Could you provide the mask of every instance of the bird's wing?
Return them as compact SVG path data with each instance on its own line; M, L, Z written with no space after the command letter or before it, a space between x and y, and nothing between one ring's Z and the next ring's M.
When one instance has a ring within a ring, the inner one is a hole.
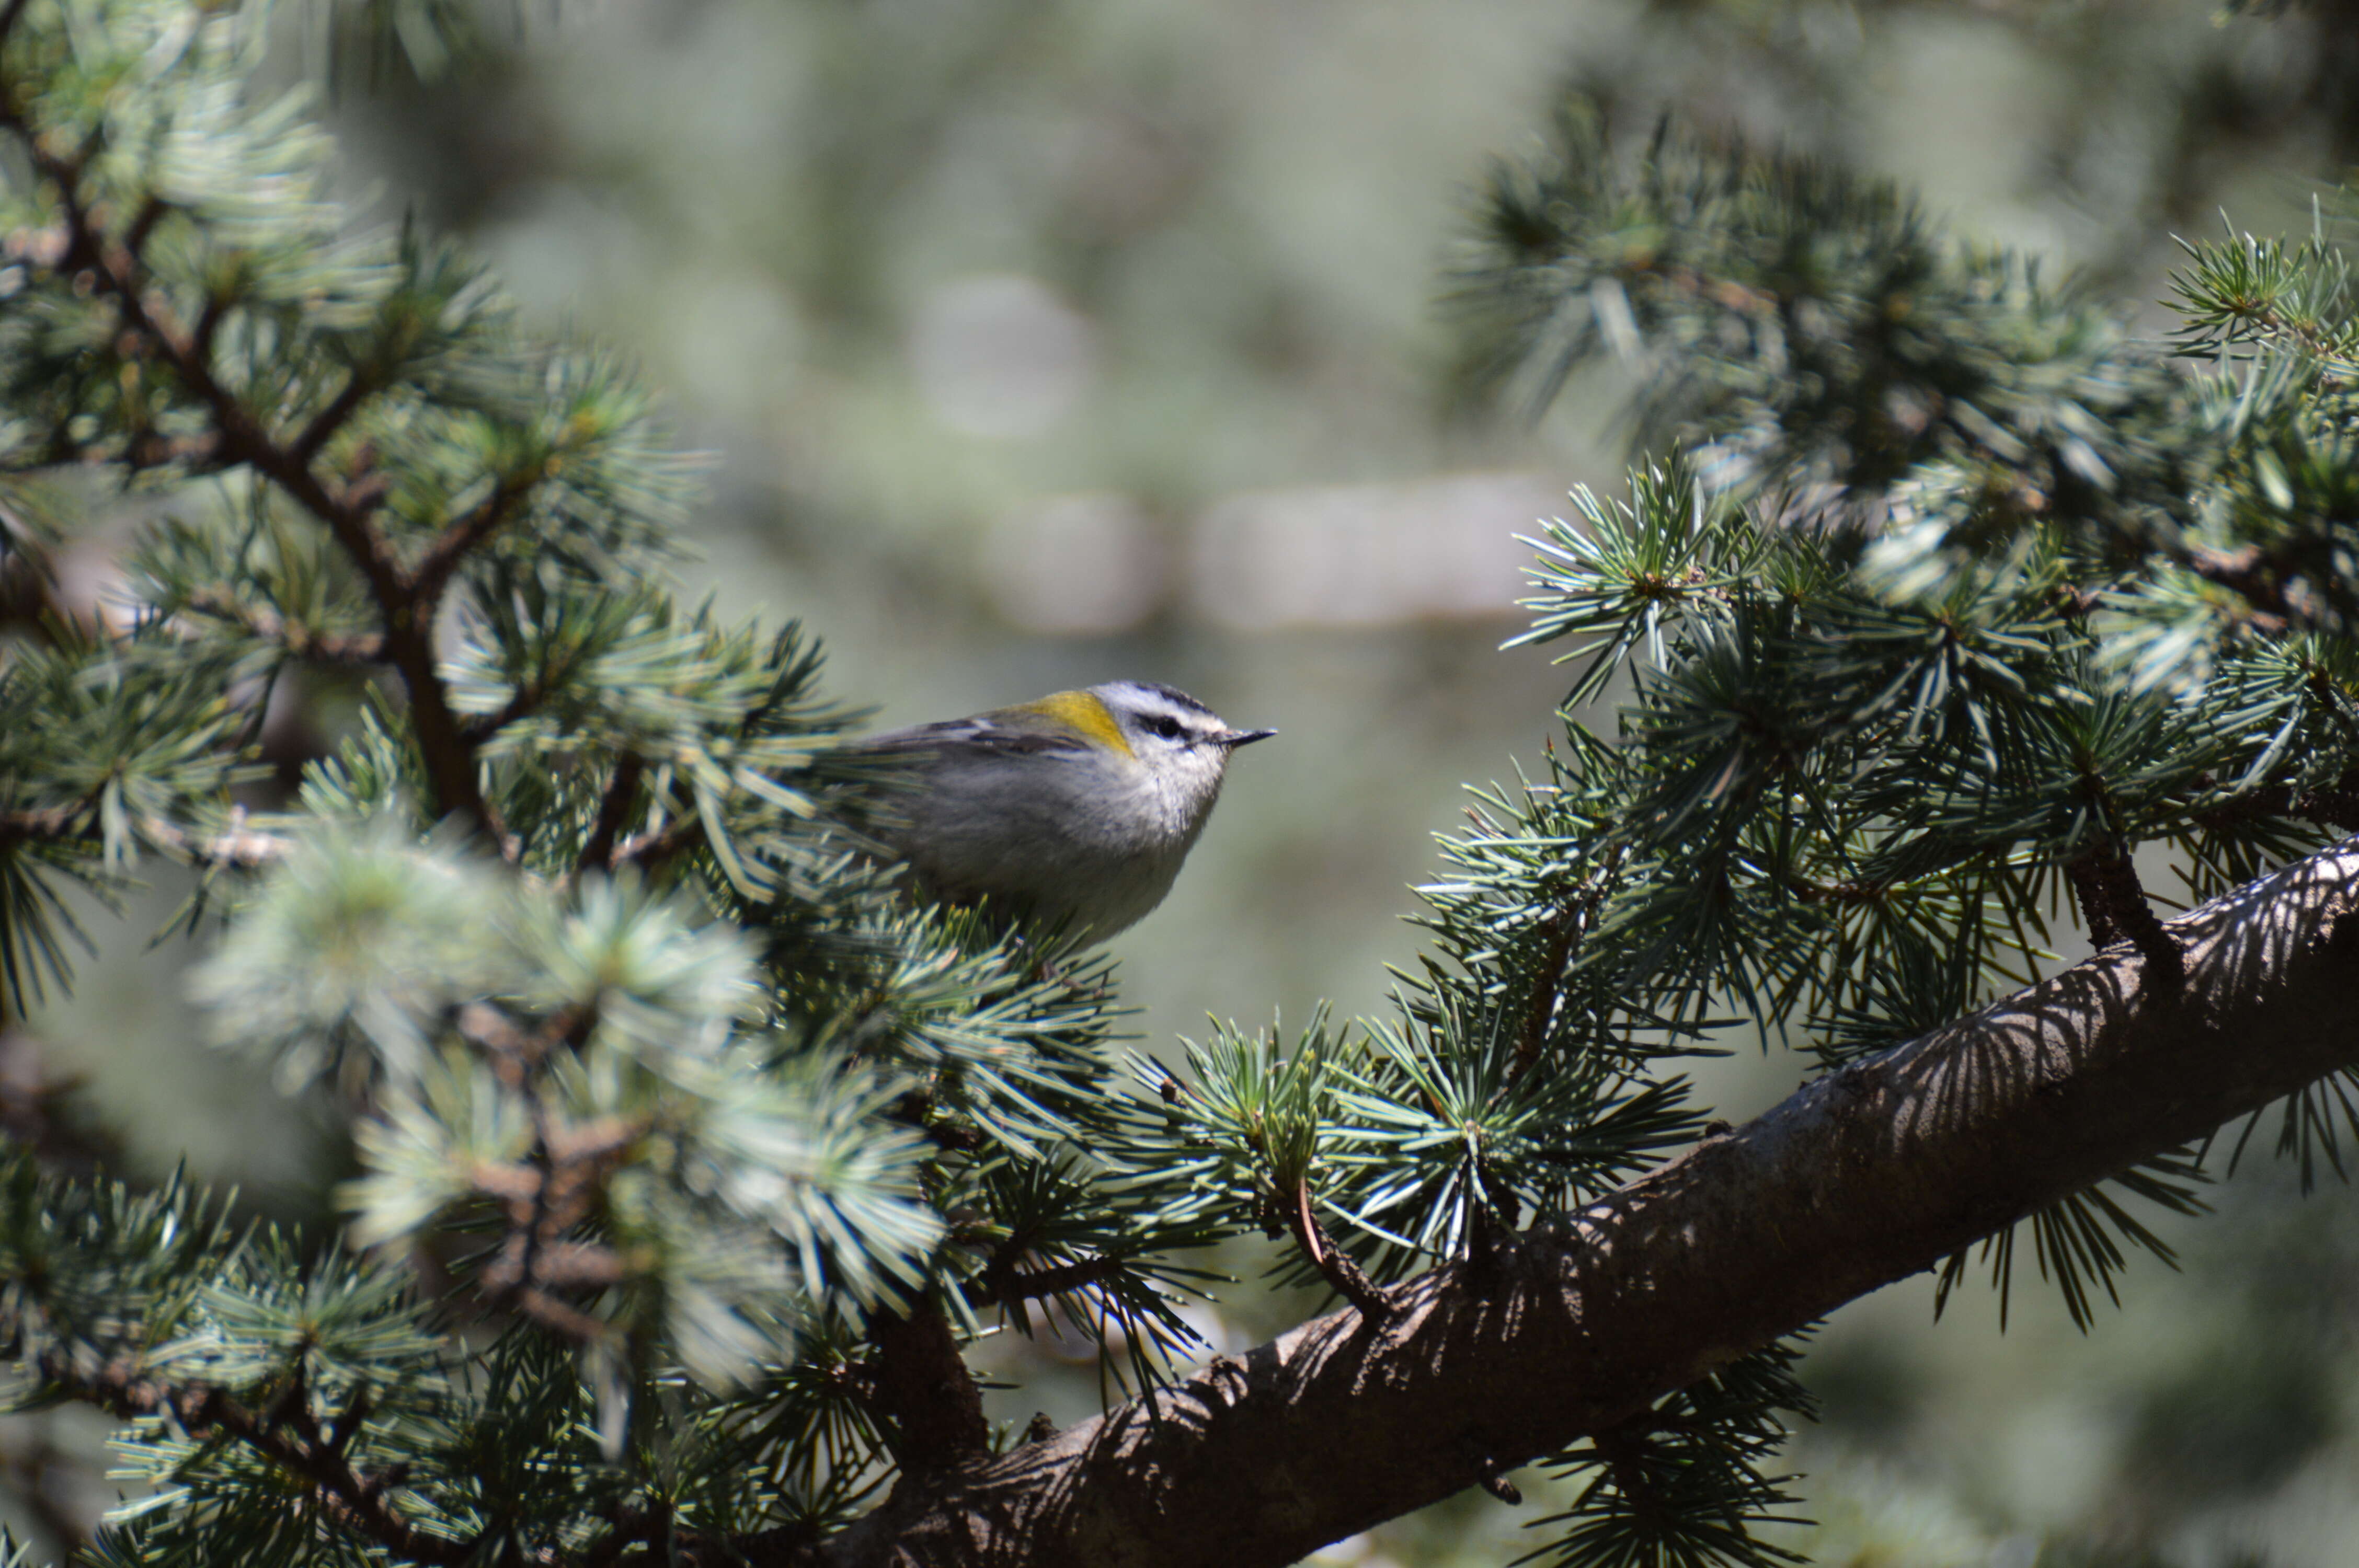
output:
M1088 750L1086 741L1066 730L1044 723L1038 716L1016 710L1004 710L957 719L939 721L862 738L850 743L851 750L881 753L937 753L964 752L1006 754L1071 753Z

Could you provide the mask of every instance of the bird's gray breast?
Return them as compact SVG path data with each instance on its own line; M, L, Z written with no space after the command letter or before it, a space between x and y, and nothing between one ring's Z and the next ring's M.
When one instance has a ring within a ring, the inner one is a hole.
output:
M1021 918L1071 919L1102 937L1137 921L1168 892L1202 822L1204 811L1136 764L1113 759L1078 760L1069 752L963 754L955 747L937 753L923 766L920 785L905 806L910 826L898 846L936 893L963 902L984 897Z

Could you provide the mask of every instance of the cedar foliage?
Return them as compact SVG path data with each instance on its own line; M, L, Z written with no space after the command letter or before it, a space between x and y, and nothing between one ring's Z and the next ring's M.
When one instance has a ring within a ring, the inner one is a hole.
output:
M1117 1049L1106 965L901 900L864 831L886 782L837 744L857 715L824 696L810 636L723 623L663 583L690 492L646 393L596 349L525 335L482 270L425 234L361 227L321 194L332 151L292 103L255 101L258 18L201 0L11 0L0 12L0 128L9 150L0 308L0 514L15 620L0 654L0 975L11 1013L72 982L72 886L107 897L156 860L204 874L190 921L220 933L198 984L216 1039L344 1108L360 1165L333 1244L239 1224L218 1195L61 1173L15 1147L0 1180L0 1314L24 1401L82 1400L121 1420L124 1470L147 1484L82 1553L92 1563L786 1562L857 1518L896 1481L1020 1439L988 1427L959 1350L986 1323L1094 1334L1112 1378L1148 1385L1192 1349L1180 1302L1211 1283L1201 1249L1254 1230L1288 1239L1282 1270L1381 1316L1386 1286L1598 1196L1704 1131L1679 1064L1739 1029L1832 1068L1943 1022L2050 967L2064 926L2173 962L2156 903L2229 888L2359 825L2352 397L2359 334L2334 234L2190 247L2172 343L2137 341L2108 303L1945 237L1889 187L1673 131L1625 146L1575 102L1545 157L1500 172L1461 287L1475 378L1544 400L1603 355L1634 375L1651 466L1545 528L1527 643L1571 645L1563 735L1530 778L1484 795L1424 897L1432 948L1386 1018L1210 1038L1177 1074ZM1780 1344L1543 1463L1569 1478L1533 1556L1562 1564L1764 1563L1787 1555L1755 1529L1790 1513L1776 1448L1810 1398ZM358 678L365 708L281 810L241 809L273 689L321 665ZM2131 1247L2160 1245L2107 1188L2030 1220L2034 1260L2083 1322ZM124 603L96 621L48 609L47 563L119 491L151 498ZM2349 1086L2329 1082L2286 1106L2277 1147L2340 1169ZM2201 1151L2122 1173L2119 1190L2193 1208ZM2012 1281L2012 1233L1984 1249L2002 1289Z

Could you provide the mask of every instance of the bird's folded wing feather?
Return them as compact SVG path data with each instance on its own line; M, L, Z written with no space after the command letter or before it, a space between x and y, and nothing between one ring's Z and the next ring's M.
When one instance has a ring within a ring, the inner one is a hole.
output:
M1005 721L987 715L973 718L935 722L862 738L850 743L850 750L879 753L942 752L963 750L1015 754L1079 752L1086 748L1085 741L1069 732L1041 728L1035 724Z

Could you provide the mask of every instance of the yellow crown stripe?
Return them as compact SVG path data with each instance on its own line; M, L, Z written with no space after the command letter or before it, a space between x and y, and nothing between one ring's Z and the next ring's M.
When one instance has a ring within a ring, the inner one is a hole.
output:
M1017 705L1014 711L1033 713L1065 725L1086 735L1126 757L1134 754L1114 716L1100 698L1087 690L1069 690L1052 694L1032 702Z

